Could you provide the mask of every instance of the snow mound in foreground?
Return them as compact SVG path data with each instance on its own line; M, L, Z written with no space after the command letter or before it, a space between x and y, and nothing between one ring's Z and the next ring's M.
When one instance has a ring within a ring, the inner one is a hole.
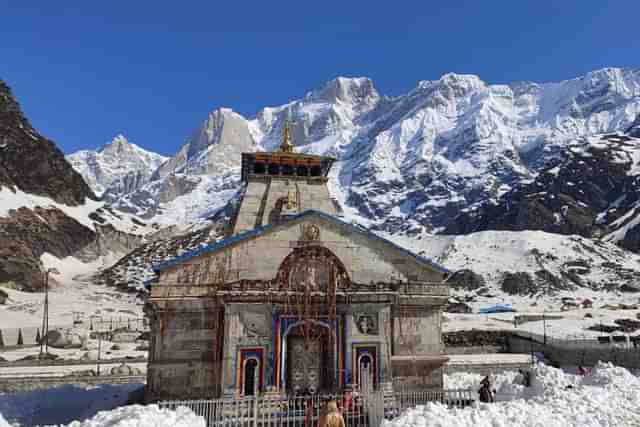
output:
M3 417L1 413L0 414L0 427L11 427L8 423Z
M68 427L205 427L206 423L204 418L196 415L189 409L185 407L180 407L175 410L161 409L156 405L143 406L139 405L124 406L111 411L106 411L100 412L91 419L84 421L75 421L69 424Z
M640 426L640 379L625 369L608 364L600 364L584 377L567 374L558 369L543 365L535 367L533 383L530 388L504 382L498 386L498 396L510 396L511 400L490 404L478 403L474 406L462 409L450 409L440 404L430 404L406 411L402 416L390 422L385 422L384 427L526 427L530 426L559 427L623 427Z

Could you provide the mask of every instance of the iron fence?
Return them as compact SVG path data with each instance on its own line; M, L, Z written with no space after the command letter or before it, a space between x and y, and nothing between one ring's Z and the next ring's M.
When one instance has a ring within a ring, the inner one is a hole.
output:
M391 419L398 416L406 409L431 402L457 407L463 407L471 404L474 400L472 390L426 390L422 391L391 392L375 391L366 394L349 393L338 395L319 395L296 397L267 396L251 398L206 400L175 400L158 402L160 408L175 409L182 406L189 408L206 419L208 427L317 427L319 423L325 400L330 399L335 400L347 427L378 427L384 419Z

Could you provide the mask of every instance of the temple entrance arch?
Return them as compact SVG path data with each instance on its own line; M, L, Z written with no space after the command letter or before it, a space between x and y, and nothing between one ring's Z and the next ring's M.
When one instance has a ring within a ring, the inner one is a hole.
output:
M350 283L344 264L328 249L320 245L310 244L295 249L284 259L280 266L276 279L281 289L287 291L287 298L280 314L288 323L281 336L279 385L283 391L292 394L323 391L332 393L339 381L336 375L338 369L337 308L337 290L347 288ZM307 237L317 238L319 231L318 226L306 225L303 229Z

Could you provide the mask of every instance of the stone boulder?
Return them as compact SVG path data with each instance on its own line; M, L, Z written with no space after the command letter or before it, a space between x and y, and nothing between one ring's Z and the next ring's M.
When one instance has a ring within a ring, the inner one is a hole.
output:
M445 310L448 313L461 313L465 314L472 313L472 308L468 305L464 303L460 302L450 302L447 306Z
M5 305L8 299L8 295L4 290L0 289L0 305Z
M508 272L502 276L501 289L505 292L511 295L529 295L534 293L537 291L537 287L530 274L523 272L518 272L514 273Z
M119 366L115 367L110 370L111 375L129 375L127 376L136 375L142 375L142 374L141 370L135 367L125 364L127 363L123 363Z
M485 279L480 275L476 273L469 269L464 269L454 272L447 282L452 288L457 289L462 289L472 291L481 288L485 286Z
M82 348L82 340L80 336L76 334L72 333L68 331L58 330L51 330L42 339L46 339L46 342L50 347L62 349L77 348Z

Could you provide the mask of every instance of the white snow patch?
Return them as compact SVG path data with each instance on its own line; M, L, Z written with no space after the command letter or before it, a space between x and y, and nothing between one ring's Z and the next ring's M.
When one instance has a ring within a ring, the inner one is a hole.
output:
M385 427L532 427L599 427L636 426L640 425L640 380L625 369L608 364L600 364L584 377L568 374L554 368L543 365L536 365L532 386L527 388L521 385L507 382L505 377L499 385L497 395L505 396L505 401L490 404L478 403L463 409L450 409L443 405L434 403L408 410L395 420L383 423Z

